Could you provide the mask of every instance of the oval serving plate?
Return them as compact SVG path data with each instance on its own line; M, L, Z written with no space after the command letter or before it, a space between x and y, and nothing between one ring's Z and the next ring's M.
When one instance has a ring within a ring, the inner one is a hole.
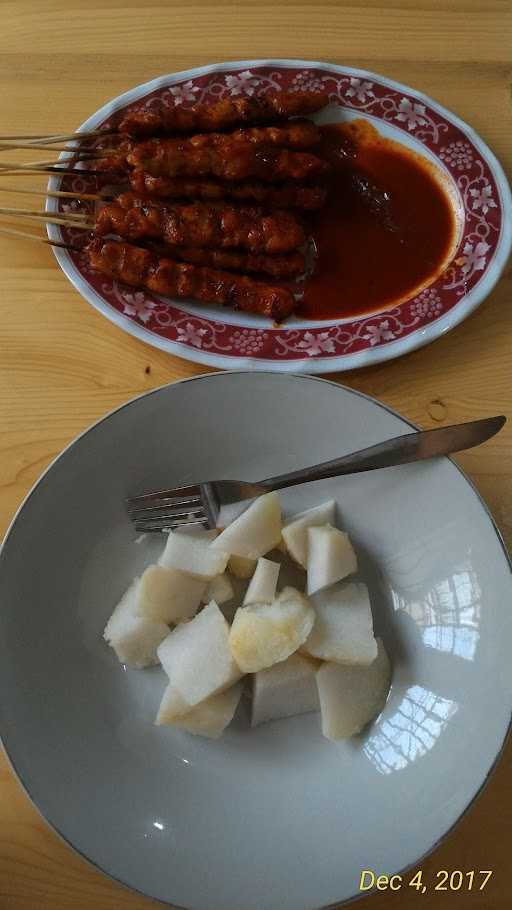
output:
M188 105L228 96L276 91L321 90L329 93L331 104L319 117L323 122L367 117L381 132L431 159L445 174L459 200L460 224L458 248L447 270L419 294L391 308L349 319L305 321L294 317L277 329L269 320L210 306L174 301L128 287L94 273L83 256L55 248L55 255L64 272L86 300L122 329L159 348L188 359L216 367L262 369L315 373L352 369L391 359L429 343L459 323L483 301L497 282L510 251L512 235L512 201L507 180L493 153L470 127L428 97L408 87L366 71L317 62L277 59L245 61L206 66L162 77L130 90L102 107L79 128L85 130L114 125L120 111L142 102L150 108L156 97L171 105ZM95 189L94 178L51 179L51 188L63 187L77 192ZM76 239L72 233L51 225L47 228L51 239ZM69 211L68 204L49 199L48 210Z
M335 497L342 521L357 547L361 577L369 584L376 634L383 636L393 664L392 690L382 714L358 738L334 744L321 738L319 714L304 715L250 729L245 705L220 740L212 741L152 724L167 680L160 667L141 671L123 668L101 637L106 620L127 584L162 551L163 540L156 534L136 544L124 508L124 497L139 491L219 476L255 479L319 462L409 431L410 424L374 400L336 384L304 376L219 372L154 390L116 410L75 440L42 476L16 515L0 552L0 731L7 753L26 790L48 821L72 846L107 873L142 893L192 910L311 910L356 897L362 868L391 874L419 861L459 819L489 776L508 730L512 703L512 576L506 554L486 507L456 465L447 458L315 483L285 491L281 499L287 515Z

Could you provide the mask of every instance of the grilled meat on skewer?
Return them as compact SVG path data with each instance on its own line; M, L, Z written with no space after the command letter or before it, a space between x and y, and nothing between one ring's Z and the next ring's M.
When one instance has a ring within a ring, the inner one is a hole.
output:
M304 273L306 266L305 255L298 251L280 255L270 255L234 250L186 247L164 247L148 242L146 246L162 256L199 265L206 265L218 269L243 273L265 274L277 279L292 279Z
M255 127L244 127L227 134L221 133L209 133L197 134L189 137L192 144L197 147L216 145L222 145L224 139L228 138L232 141L260 145L268 145L300 150L310 148L318 144L321 140L321 133L316 124L307 120L295 120L277 126Z
M227 98L208 104L197 104L187 108L179 106L167 107L162 103L156 104L149 109L134 110L124 115L119 125L119 131L132 136L149 136L165 133L208 132L228 129L244 125L269 123L316 112L328 104L329 99L327 93L307 92L292 93L280 92L256 97Z
M304 243L306 235L302 224L292 212L278 210L270 214L264 214L260 209L251 207L238 208L232 205L199 203L175 204L141 198L131 193L125 193L101 209L96 220L96 233L102 236L113 233L127 240L156 239L173 246L217 248L240 248L268 254L286 253L299 247Z
M327 191L325 187L318 185L305 186L291 182L277 186L253 181L245 181L238 183L230 183L213 180L175 177L154 177L148 174L141 168L137 168L129 174L130 185L137 194L160 198L194 198L204 201L219 201L225 199L230 199L242 202L253 202L276 208L295 208L307 210L317 210L324 204Z
M191 139L154 139L135 144L126 157L129 167L140 168L153 177L197 177L212 176L225 180L239 181L251 178L273 183L289 180L307 181L321 178L329 172L329 165L319 157L308 152L298 152L266 145L258 145L236 141L229 136L219 137L209 145L205 142L198 145Z
M302 150L310 148L319 143L321 139L321 134L319 129L313 122L305 120L297 120L278 126L243 128L229 134L215 133L204 133L191 136L186 141L193 149L210 149L216 147L223 151L228 139L230 147L235 143L250 145L278 147ZM113 154L98 158L98 165L100 170L108 170L123 171L127 169L127 155L136 147L137 143L129 139L124 139L118 146ZM174 140L178 143L184 140ZM156 142L162 141L156 138Z
M167 258L163 258L148 250L126 243L95 238L84 248L92 268L114 279L139 288L144 288L161 295L178 298L189 298L202 302L228 306L244 311L259 314L280 322L293 312L295 299L289 290L257 282L247 277L196 265L177 262Z

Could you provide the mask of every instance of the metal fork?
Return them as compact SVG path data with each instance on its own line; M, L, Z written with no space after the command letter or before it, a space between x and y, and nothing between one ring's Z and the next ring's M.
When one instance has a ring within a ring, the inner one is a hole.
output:
M268 492L313 481L399 465L449 454L481 444L499 432L507 420L503 415L432 430L412 432L333 460L254 483L226 480L219 480L143 494L127 500L127 509L137 531L148 532L166 531L184 527L202 527L211 529L229 523L222 517L229 514L229 520L233 520L251 500Z

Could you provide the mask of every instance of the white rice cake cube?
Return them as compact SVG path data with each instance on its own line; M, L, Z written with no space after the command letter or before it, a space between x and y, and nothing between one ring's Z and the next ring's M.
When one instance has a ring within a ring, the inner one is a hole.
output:
M168 624L176 624L191 619L197 611L207 587L206 581L176 569L153 565L147 568L141 577L137 595L136 614L150 619Z
M320 527L308 527L307 595L313 594L335 583L356 572L358 567L357 558L348 535L328 524Z
M226 571L223 574L218 576L211 581L206 588L201 599L204 603L208 603L213 599L219 606L231 600L234 596L234 591L232 583Z
M239 556L252 559L256 559L268 552L278 545L281 539L281 509L279 497L275 491L258 497L233 523L227 526L211 544L212 549L223 551Z
M164 692L155 721L155 725L167 725L171 724L178 718L184 715L191 710L190 706L183 698L175 687L169 682Z
M268 668L255 673L253 679L253 687L251 725L256 726L262 723L282 718L319 710L319 702L316 678L317 662L299 654L293 654L287 659Z
M278 579L280 568L280 564L267 559L261 556L258 560L255 571L252 577L243 601L244 606L256 603L271 603L275 598Z
M179 706L180 696L173 693L171 683L166 689L156 720L156 724L169 724L185 730L190 733L214 739L219 738L233 718L242 693L243 684L239 682L233 686L204 700L193 707L181 712Z
M324 663L316 673L321 711L323 736L333 741L356 735L375 717L379 714L385 704L391 683L391 670L390 663L381 640L377 639L378 655L370 666L343 666L333 663Z
M284 589L277 599L271 604L257 604L239 608L235 614L230 634L230 645L234 657L242 672L256 672L284 660L297 650L306 640L313 626L315 614L307 599L294 588L289 587Z
M242 674L232 655L229 642L230 627L216 603L212 601L188 623L181 624L167 636L158 649L158 657L173 686L188 705L193 706L218 692L228 688L240 679Z
M286 523L282 530L282 537L289 555L300 565L305 569L307 568L308 550L308 528L328 524L335 525L335 511L336 505L334 500L329 500L315 507L295 515Z
M113 612L105 628L103 637L114 650L120 662L136 669L158 664L157 649L161 642L170 633L167 624L136 615L136 611L140 578L136 578L123 596Z
M169 532L165 549L158 563L165 568L177 569L208 581L224 572L229 556L219 548L213 549L218 540L211 541L206 538L180 532Z
M368 590L364 583L336 584L310 597L316 618L312 630L301 651L319 659L346 664L371 664L377 656L377 646L373 631L373 621Z

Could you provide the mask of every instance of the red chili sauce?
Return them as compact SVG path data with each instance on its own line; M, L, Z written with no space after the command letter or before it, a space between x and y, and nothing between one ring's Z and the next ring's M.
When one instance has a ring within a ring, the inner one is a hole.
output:
M315 219L312 234L318 257L314 274L305 281L304 298L297 315L312 319L326 319L353 316L378 310L404 299L443 271L452 252L456 231L454 206L430 162L399 143L382 137L368 121L356 120L349 123L323 125L323 154L332 165L333 173L326 203Z

